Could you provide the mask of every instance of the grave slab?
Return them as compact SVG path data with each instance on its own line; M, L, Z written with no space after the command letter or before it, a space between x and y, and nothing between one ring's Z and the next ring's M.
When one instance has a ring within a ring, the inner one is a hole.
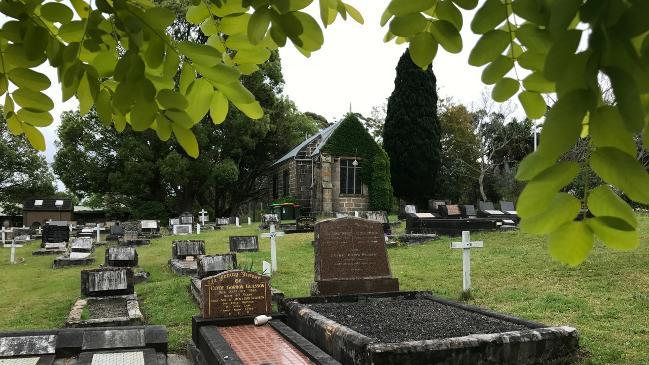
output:
M169 261L170 268L178 275L192 275L196 274L198 267L197 262L198 258L205 255L205 242L202 240L176 240L172 242L172 257Z
M113 267L134 267L138 266L138 255L137 251L135 247L108 247L105 252L105 265Z
M398 280L392 277L386 250L382 224L360 218L345 217L318 222L315 228L315 279L311 289L312 295L330 295L356 293L391 292L399 290Z
M257 236L229 236L229 248L230 252L259 252L259 242Z

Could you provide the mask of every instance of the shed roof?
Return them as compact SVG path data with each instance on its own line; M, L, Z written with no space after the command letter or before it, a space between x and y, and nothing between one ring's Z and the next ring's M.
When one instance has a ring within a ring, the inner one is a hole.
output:
M315 156L320 153L321 148L325 145L330 136L332 135L334 130L342 123L339 121L321 130L317 133L310 137L305 140L289 152L273 163L273 166L278 165L288 160L296 157L298 153L311 143L320 137L321 139L313 153L311 157Z
M71 199L63 198L31 198L26 200L23 206L23 211L73 211L73 207Z

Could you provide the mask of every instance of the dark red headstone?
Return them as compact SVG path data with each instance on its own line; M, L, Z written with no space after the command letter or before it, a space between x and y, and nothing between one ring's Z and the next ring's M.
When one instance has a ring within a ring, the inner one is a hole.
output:
M201 311L203 318L224 318L247 317L271 313L271 295L269 278L255 273L237 270L225 272L217 275L206 278L201 281L202 300Z

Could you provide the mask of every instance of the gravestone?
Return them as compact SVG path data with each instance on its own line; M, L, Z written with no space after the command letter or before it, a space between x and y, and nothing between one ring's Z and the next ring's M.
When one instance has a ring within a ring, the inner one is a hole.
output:
M429 203L429 210L439 214L441 206L446 205L446 203L445 201L435 200L430 200Z
M138 265L138 253L134 247L108 247L105 253L105 265L112 267L134 267Z
M180 223L180 218L171 218L169 221L169 226L172 227L176 225L179 225Z
M123 226L118 223L115 224L110 226L109 236L108 234L107 240L117 240L124 235L124 230Z
M93 251L94 251L94 247L93 243L92 238L88 237L80 237L73 239L71 243L70 244L70 251L72 252L76 252L89 253Z
M508 214L515 215L517 214L515 206L513 202L504 201L500 201L500 205L501 211L502 211Z
M488 214L489 215L501 215L504 213L500 211L495 209L494 204L490 202L479 201L479 210Z
M216 220L216 224L219 225L228 225L229 223L229 219L227 218L217 218Z
M172 258L184 260L189 256L195 257L205 255L205 241L201 240L174 240L172 243Z
M70 231L68 225L46 224L43 229L42 236L42 240L43 244L48 243L53 243L68 242L70 237Z
M315 232L315 279L311 289L312 295L329 295L399 291L398 279L392 278L390 267L388 260L383 229L380 223L358 218L348 217L323 221L316 223Z
M229 244L230 252L259 252L259 242L257 236L229 236Z
M193 218L193 214L189 212L185 212L180 215L180 224L185 225L192 225L194 222Z
M237 261L235 253L227 253L225 254L219 254L199 257L197 264L197 276L201 279L219 274L226 271L237 269Z
M414 205L407 205L404 207L404 211L406 214L411 213L416 213L417 211L416 206Z
M475 218L477 215L475 208L473 205L462 205L461 208L462 216L466 218Z
M85 270L81 270L81 294L87 297L96 297L118 295L128 295L134 293L133 271L129 268L99 268L101 269Z
M461 210L459 205L444 205L440 207L440 211L443 217L448 218L461 218L462 215Z
M231 318L255 316L265 314L270 314L272 310L271 301L270 279L266 276L260 275L250 272L235 270L225 272L214 276L203 279L201 283L202 291L201 311L202 317L206 319L221 318Z
M175 235L187 235L192 233L192 225L190 224L180 224L178 225L174 225L173 228L172 233Z

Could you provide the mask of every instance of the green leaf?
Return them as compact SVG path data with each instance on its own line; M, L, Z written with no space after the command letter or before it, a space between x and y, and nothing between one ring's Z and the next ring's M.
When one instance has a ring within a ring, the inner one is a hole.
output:
M516 94L519 89L520 85L518 81L511 78L505 77L498 81L495 85L492 91L492 97L495 101L500 102L506 101Z
M192 127L194 123L190 116L184 111L178 110L167 110L163 112L167 118L183 128L188 129Z
M20 88L24 88L37 91L45 90L51 86L51 83L48 77L41 73L34 71L30 69L22 68L13 68L7 75L9 79L13 83Z
M431 34L427 32L420 32L410 40L409 52L412 59L415 64L425 70L432 62L435 57L437 51L438 45L437 43Z
M48 111L53 109L54 105L52 100L44 93L23 88L19 88L12 93L13 98L15 102L24 107L36 110L37 111Z
M206 67L202 65L198 64L194 65L197 71L207 78L215 82L222 83L229 83L238 80L240 74L238 70L231 66L226 65L222 63L219 63L211 67Z
M329 25L333 24L338 14L335 8L330 7L330 3L329 0L319 0L320 12L321 19L325 27L325 28Z
M394 14L390 12L389 8L386 8L382 14L380 21L381 28L382 27L384 27L387 23L394 15Z
M533 91L541 93L551 93L555 91L555 86L554 82L549 81L544 77L542 73L538 72L534 72L529 75L523 80L523 85L525 89L529 91Z
M428 22L426 20L424 16L419 13L413 13L411 14L398 16L394 17L390 23L389 30L397 36L405 37L409 37L414 35L424 30Z
M579 166L577 163L564 161L553 165L539 174L529 181L521 193L517 205L517 214L522 218L526 218L531 217L546 209L550 204L554 195L564 186L571 182L579 171Z
M125 128L127 123L124 115L117 113L118 114L114 114L114 118L113 121L115 128L119 133L123 132Z
M264 47L255 47L257 48L243 49L239 50L234 57L233 61L238 64L262 64L270 58L271 52ZM239 75L239 71L235 74Z
M41 151L45 151L46 147L45 140L41 132L36 128L28 124L24 123L21 126L25 135L32 146L37 150Z
M585 219L585 222L592 231L610 248L618 250L632 250L638 247L639 243L639 236L637 230L632 227L625 221L615 217L597 217Z
M594 171L605 181L619 187L630 199L643 204L649 204L649 173L639 161L620 150L610 147L597 148L592 154L590 164Z
M17 115L20 120L33 126L40 127L46 127L52 124L53 120L52 115L48 112L35 112L28 109L22 109L18 110Z
M459 32L462 28L463 24L463 19L462 14L459 9L455 6L451 0L442 0L437 3L436 10L437 15L438 19L443 20L449 21Z
M413 14L422 12L431 8L435 5L436 0L420 0L416 1L408 0L392 0L387 8L391 14L397 16L401 16Z
M443 20L438 20L440 21L435 21L431 24L430 31L435 38L438 43L446 50L451 53L459 53L462 49L462 39L457 29L450 22Z
M550 235L549 240L549 250L552 257L557 260L571 266L576 266L580 264L586 259L593 247L593 233L584 222L571 222L562 226Z
M93 60L92 64L98 72L99 76L103 77L107 77L112 75L115 70L117 62L117 53L113 49L108 51L103 51L98 53Z
M562 0L560 1L554 1L551 6L550 20L548 28L551 34L555 37L561 36L569 27L573 23L573 19L578 15L579 7L583 4L583 0Z
M589 130L593 144L597 147L614 147L626 153L632 157L636 157L637 149L633 136L626 128L619 112L614 106L602 106L590 115L589 122Z
M186 109L189 104L187 100L183 95L179 94L174 91L167 89L163 89L158 92L157 96L157 100L164 109L173 109L182 110Z
M79 102L79 109L82 116L88 113L94 102L93 92L90 85L87 72L84 72L79 84L76 95Z
M543 153L552 158L556 158L568 150L575 144L581 133L582 127L582 122L588 110L592 108L595 102L594 97L590 91L584 90L575 90L558 99L554 106L548 111L541 135L539 150L543 150Z
M137 100L130 112L130 122L131 126L134 131L143 131L149 128L155 120L155 116L157 111L153 103L143 100Z
M248 23L247 30L248 38L252 44L257 44L263 40L269 27L271 20L271 11L267 8L263 7L256 10L251 17Z
M553 43L552 39L547 31L539 28L535 24L529 23L525 23L516 30L516 38L528 49L533 49L535 52L544 53L548 52Z
M555 81L561 77L565 70L565 65L567 61L574 56L580 41L582 33L578 30L570 30L557 39L548 52L543 69L544 71L544 75L548 80Z
M228 84L220 84L216 85L217 87L230 101L242 104L249 104L255 101L255 96L238 81Z
M186 18L189 23L194 25L198 25L202 23L205 19L209 17L210 15L209 9L207 7L204 3L200 3L200 5L190 6L187 10L186 14Z
M478 4L478 0L453 0L454 4L455 3L462 8L466 10L470 10L474 9L477 5Z
M182 94L185 95L187 94L187 90L196 77L195 73L193 69L189 64L185 62L182 67L180 75L179 85L179 89Z
M537 150L524 158L519 165L517 170L516 179L520 181L528 181L532 179L540 173L548 168L554 164L555 159L549 156L543 154Z
M362 15L357 9L352 6L348 4L344 4L344 6L346 10L349 14L356 22L360 24L364 24L364 20Z
M303 9L309 5L314 1L312 0L272 0L272 5L282 14Z
M199 44L184 41L178 43L178 48L182 53L193 61L193 63L198 64L209 67L221 62L221 53L211 46Z
M58 22L62 24L67 23L72 20L73 16L72 10L65 5L60 3L52 2L41 5L40 11L41 15L47 20L54 23Z
M58 36L66 42L69 43L77 42L81 42L84 32L84 27L85 21L76 20L65 24L60 27L58 32Z
M547 108L545 101L541 95L537 92L525 91L518 95L518 97L528 118L532 119L536 119L541 118L546 114Z
M256 100L255 102L247 104L234 103L234 105L248 117L252 119L260 119L264 116L264 112L260 105Z
M640 132L644 126L644 120L645 116L638 89L633 77L621 69L614 67L608 67L603 70L608 76L611 82L617 103L617 106L622 116L628 130L632 132Z
M315 19L308 14L301 12L296 12L294 15L298 21L303 31L299 36L299 41L295 37L291 37L291 40L302 49L308 52L313 52L320 49L324 42L324 38L322 30Z
M205 115L208 112L214 91L214 89L212 85L204 79L201 78L194 81L188 92L187 98L189 105L186 109L186 111L194 123L199 122Z
M35 60L42 59L48 43L50 37L48 32L46 29L36 26L31 26L28 30L25 36L25 44L29 46L25 48L25 53L26 57L30 60Z
M544 54L531 51L526 51L518 57L517 61L520 66L526 69L534 71L543 71L546 57L546 55Z
M225 119L228 113L229 105L227 98L221 92L217 91L213 95L210 106L210 116L214 124L218 124L222 123Z
M20 122L16 114L12 114L11 116L7 118L7 127L11 134L15 135L16 136L24 133L24 131L22 127L23 123Z
M506 10L505 5L499 0L486 0L484 4L480 7L474 16L471 25L471 30L477 34L484 34L495 29L500 24L506 20L508 13Z
M156 29L156 30L164 32L168 26L172 24L175 18L174 12L166 8L159 6L155 6L146 10L144 15L144 19L146 23Z
M501 30L492 30L482 36L471 51L469 57L469 64L473 66L482 66L497 59L509 45L511 41L509 33Z
M70 2L79 16L80 17L84 19L88 17L90 12L90 7L88 3L84 0L70 0Z
M225 17L220 21L221 27L221 32L228 34L233 34L244 33L245 35L250 19L251 19L251 15L247 13L242 14L236 14Z
M159 67L163 63L165 55L165 43L160 39L156 37L152 37L148 43L148 46L145 53L145 57L147 64L150 68L155 69Z
M177 141L178 141L181 146L190 157L197 158L199 154L199 150L198 143L194 134L191 129L187 129L180 126L176 124L171 124L172 129Z
M540 0L517 0L512 2L512 9L515 14L527 20L539 25L546 25L548 21L549 15L546 10L542 1Z
M633 210L625 201L616 194L606 185L601 185L591 190L588 195L588 208L593 215L597 217L615 217L624 220L627 224L633 228L637 227L638 223L635 212Z
M171 133L171 124L169 120L162 114L158 114L156 117L155 127L156 133L160 140L165 141L169 140Z
M490 85L494 84L503 77L512 69L514 64L511 58L500 55L483 70L481 79L484 84Z
M99 93L95 105L96 111L100 121L105 125L110 125L112 122L112 114L111 97L110 92L103 88Z
M570 194L564 193L557 193L552 200L547 208L543 210L539 210L538 214L522 219L519 227L525 232L532 234L549 234L564 224L573 221L579 212L581 205L580 201Z

